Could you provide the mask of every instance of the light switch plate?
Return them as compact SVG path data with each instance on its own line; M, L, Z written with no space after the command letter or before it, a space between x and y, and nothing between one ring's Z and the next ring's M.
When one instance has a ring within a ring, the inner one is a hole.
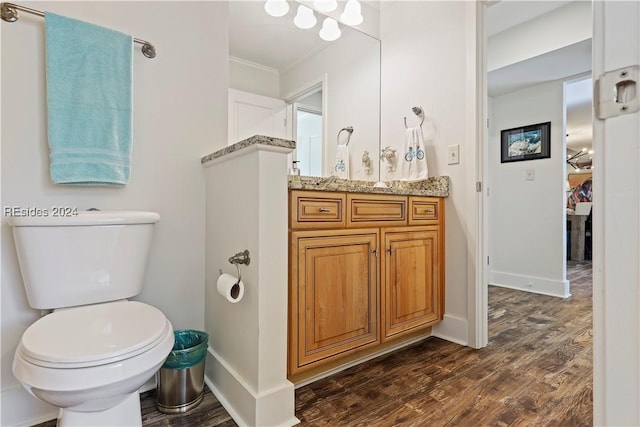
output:
M457 143L456 145L452 145L448 146L448 164L451 165L455 164L459 164L459 146Z
M529 181L533 181L535 178L535 170L533 169L526 169L526 171L525 180Z

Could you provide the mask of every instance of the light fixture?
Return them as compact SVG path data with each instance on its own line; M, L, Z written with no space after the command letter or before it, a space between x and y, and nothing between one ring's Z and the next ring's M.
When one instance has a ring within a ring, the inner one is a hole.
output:
M289 5L287 0L266 0L264 7L265 11L270 15L275 17L279 17L283 16L287 14L289 10Z
M319 34L322 39L326 41L334 41L338 39L341 35L341 31L338 25L337 21L331 18L327 17L323 22L323 24Z
M567 155L567 164L574 168L576 171L580 171L582 169L591 169L593 160L591 155L593 150L587 150L587 148L583 148L583 149L571 155Z
M301 29L309 29L315 26L317 22L317 20L313 12L313 10L303 5L299 5L298 8L297 13L294 19L294 25Z
M315 9L321 12L330 12L334 11L337 7L338 5L336 0L314 0L313 4Z
M353 26L357 26L363 22L363 17L361 11L361 6L358 0L348 0L346 4L343 12L340 17L340 20L345 24Z

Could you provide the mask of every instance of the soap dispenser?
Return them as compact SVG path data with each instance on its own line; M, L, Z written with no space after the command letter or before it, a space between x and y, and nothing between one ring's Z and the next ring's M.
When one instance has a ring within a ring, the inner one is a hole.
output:
M300 174L300 170L297 166L297 163L299 163L299 161L292 161L292 168L290 168L288 172L290 176L291 175L299 176Z

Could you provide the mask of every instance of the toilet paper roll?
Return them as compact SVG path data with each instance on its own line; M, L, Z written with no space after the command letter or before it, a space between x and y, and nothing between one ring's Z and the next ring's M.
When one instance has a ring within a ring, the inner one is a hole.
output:
M244 283L234 276L230 274L225 274L220 275L217 282L217 289L220 294L228 301L232 303L236 303L240 301L243 297L244 291Z

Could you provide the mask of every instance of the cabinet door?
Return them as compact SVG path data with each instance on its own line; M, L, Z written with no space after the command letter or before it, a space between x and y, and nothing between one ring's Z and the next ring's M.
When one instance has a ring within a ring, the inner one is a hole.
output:
M435 324L442 319L442 304L441 261L439 228L435 227L421 227L413 232L406 228L392 229L383 229L382 239L385 251L385 257L381 267L381 275L383 283L382 303L383 340Z
M290 301L289 373L294 374L380 342L378 323L379 305L377 279L377 245L379 234L377 229L339 230L291 232L291 254Z

